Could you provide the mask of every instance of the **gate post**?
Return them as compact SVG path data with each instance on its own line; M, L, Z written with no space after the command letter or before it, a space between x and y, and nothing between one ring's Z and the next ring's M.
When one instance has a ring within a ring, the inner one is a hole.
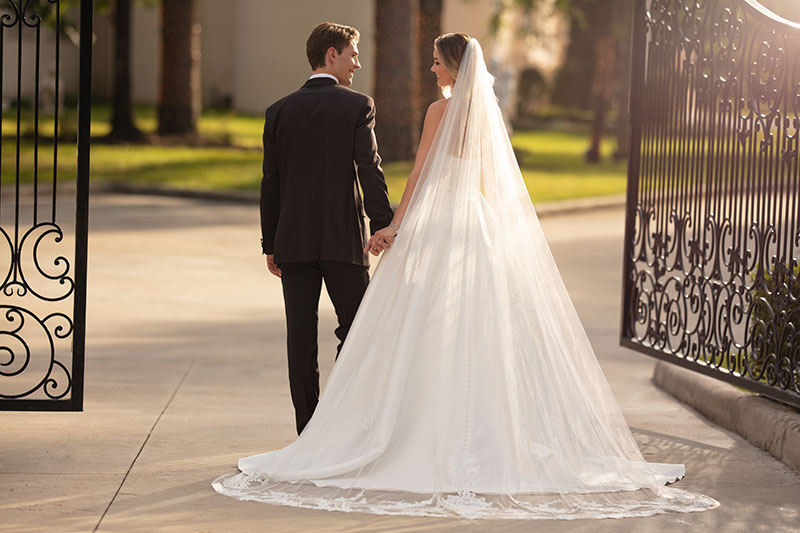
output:
M638 193L640 161L641 159L642 103L645 75L646 47L641 45L646 41L646 0L636 0L631 24L633 25L631 51L631 87L629 101L629 122L630 126L629 147L629 159L626 194L626 213L624 237L623 276L623 284L621 314L621 338L628 336L629 313L628 304L633 286L628 274L632 272L633 234Z
M88 252L88 204L90 177L91 94L91 86L92 74L93 0L81 0L80 26L79 95L79 106L77 152L77 197L76 208L75 281L76 285L74 307L73 358L72 362L73 384L72 400L76 411L83 411L84 374L85 366L85 340Z

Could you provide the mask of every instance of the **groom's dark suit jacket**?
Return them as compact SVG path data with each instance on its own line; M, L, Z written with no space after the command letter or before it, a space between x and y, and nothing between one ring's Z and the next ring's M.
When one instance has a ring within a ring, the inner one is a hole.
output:
M363 252L368 238L364 218L364 208L369 218L372 233L388 225L393 217L374 133L375 107L372 98L338 84L332 79L324 77L309 80L300 88L267 108L263 140L264 152L261 206L262 246L265 254L274 254L275 264L312 261L340 261L368 266L368 256ZM365 191L363 200L358 185Z

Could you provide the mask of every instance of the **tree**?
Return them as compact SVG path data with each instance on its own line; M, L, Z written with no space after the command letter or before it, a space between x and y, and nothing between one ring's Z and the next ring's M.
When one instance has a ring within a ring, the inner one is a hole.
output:
M617 117L617 145L614 155L615 160L627 159L629 151L630 125L629 101L631 80L631 36L634 13L634 2L624 2L614 14L614 26L617 39L617 56L615 77L617 85L615 93L615 106L618 110Z
M606 116L612 102L618 113L617 142L615 157L622 158L627 154L628 125L627 113L630 71L630 49L629 44L634 0L555 0L554 7L565 14L570 24L569 42L564 62L556 77L552 93L552 102L562 106L589 109L593 112L589 147L585 154L588 162L597 162L600 158L600 144L606 124ZM541 7L542 0L512 0L510 6L521 8L528 16L535 9ZM502 11L508 7L502 2L493 20L494 30L502 19Z
M420 0L376 1L376 46L375 101L379 119L375 129L380 152L383 158L389 161L398 160L408 160L413 158L415 141L419 131L418 111L415 107L420 76L418 46Z
M600 147L605 127L605 118L609 100L610 90L612 83L613 67L615 55L613 39L608 35L600 35L595 39L594 54L595 62L591 96L593 117L590 133L590 145L585 154L586 162L595 163L600 161Z
M142 132L137 128L133 119L133 108L131 96L131 16L132 0L94 0L94 6L101 13L112 12L114 31L114 60L113 69L114 80L111 113L111 131L106 139L116 142L133 142L141 140L143 136ZM77 45L78 23L69 16L69 9L78 5L79 0L61 0L58 4L61 12L59 22L61 37L66 37ZM28 13L40 14L44 23L55 30L57 18L55 10L49 0L32 0L26 7ZM158 0L134 0L137 5L153 5Z
M582 9L573 9L567 17L569 24L568 42L563 62L556 74L552 90L552 103L563 107L587 109L591 108L593 83L595 71L595 60L594 51L597 28L593 20L591 24L586 21L593 13L585 11L590 7L598 8L592 0L575 0L581 4L590 4L582 5Z
M111 115L111 131L108 138L115 141L138 141L144 136L134 123L131 90L131 0L114 0L113 16L115 36L114 41L114 84Z
M441 34L442 0L420 0L418 35L418 62L419 76L415 106L418 113L417 122L421 124L424 113L428 106L440 97L439 89L435 82L435 78L429 69L432 63L433 41Z
M195 20L196 14L194 0L161 0L161 76L158 115L158 134L163 135L179 135L192 137L197 135L197 120L201 108L200 63L200 29Z

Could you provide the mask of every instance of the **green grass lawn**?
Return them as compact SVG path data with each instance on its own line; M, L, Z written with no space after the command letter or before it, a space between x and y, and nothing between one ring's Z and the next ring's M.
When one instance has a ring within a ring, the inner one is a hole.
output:
M582 156L587 147L587 136L583 134L545 131L521 131L512 135L512 143L517 153L523 176L532 199L536 203L625 193L626 184L626 162L613 162L610 157L597 164L587 164ZM394 162L383 164L389 190L390 200L399 203L412 162ZM603 154L610 154L614 151L613 141L607 140L603 145Z
M618 194L625 193L627 165L626 161L614 162L610 156L614 150L614 142L607 138L602 145L603 160L595 164L585 163L584 153L588 146L588 136L584 134L549 131L520 131L512 135L512 143L517 153L524 180L534 203L588 197Z
M198 125L202 136L230 143L231 147L193 147L150 145L112 145L94 142L91 155L92 179L207 190L258 190L261 176L261 136L264 119L260 116L209 110L204 114ZM613 143L609 140L604 143L602 152L606 157L601 163L590 165L583 160L583 153L587 146L587 134L571 132L539 131L519 131L512 136L512 142L518 155L524 179L534 202L541 202L624 193L626 183L624 162L613 162L608 155L613 151ZM383 164L391 202L399 203L412 162L392 162ZM74 179L75 143L59 143L59 180ZM16 171L16 141L7 137L2 142L2 174L4 183L14 178ZM29 182L33 179L33 141L26 137L20 148L20 176L22 181ZM49 180L52 176L52 140L41 139L39 149L39 178ZM109 110L105 105L93 109L92 131L93 137L100 137L109 132L108 120ZM137 123L144 132L152 132L157 124L153 107L137 108ZM16 126L15 116L3 115L3 135L11 134ZM40 118L40 133L52 135L52 119ZM33 121L25 120L22 127L23 133L33 131ZM62 124L70 129L72 117L62 118Z

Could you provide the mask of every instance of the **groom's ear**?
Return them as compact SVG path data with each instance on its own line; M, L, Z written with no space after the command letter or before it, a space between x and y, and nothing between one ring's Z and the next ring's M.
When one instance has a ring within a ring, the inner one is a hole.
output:
M334 62L338 53L335 47L331 46L327 50L325 54L326 63L330 63L332 65Z

